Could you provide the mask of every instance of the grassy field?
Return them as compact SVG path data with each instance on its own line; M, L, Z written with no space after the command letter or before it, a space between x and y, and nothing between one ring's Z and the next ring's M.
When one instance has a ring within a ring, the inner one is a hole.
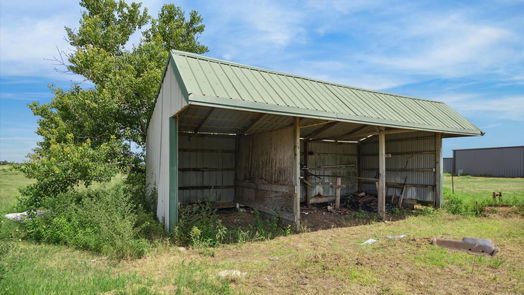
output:
M377 222L372 224L296 234L267 241L228 245L204 251L200 249L181 249L161 241L142 260L116 261L57 245L42 245L17 240L0 243L0 294L252 294L484 294L524 294L524 222L521 215L510 208L503 214L492 214L486 217L472 217L447 214L443 211L423 210L417 214L395 222ZM462 177L457 181L456 192L469 198L487 198L495 189L521 201L524 190L522 179L494 179ZM493 239L501 251L494 257L477 256L438 248L429 244L429 238L434 236L457 238L471 236ZM14 204L17 186L29 183L21 175L1 169L0 212L4 212ZM242 274L238 277L221 278L217 274L224 270L239 270ZM384 236L406 234L408 238L392 240ZM377 243L370 245L359 245L369 238L378 239ZM5 224L0 229L13 228ZM4 175L11 178L4 182Z
M5 213L12 209L15 205L17 200L18 192L18 188L26 185L31 183L32 181L20 175L20 173L13 171L10 165L0 165L0 213Z
M503 192L503 202L507 204L524 204L524 178L499 178L485 177L463 176L454 176L454 192L464 199L470 202L479 201L492 201L492 192ZM444 182L444 188L447 192L451 192L452 188L451 175L445 173Z

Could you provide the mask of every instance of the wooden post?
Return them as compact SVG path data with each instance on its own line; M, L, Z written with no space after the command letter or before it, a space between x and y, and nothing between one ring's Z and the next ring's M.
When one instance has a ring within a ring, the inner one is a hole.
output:
M340 204L341 190L342 185L341 182L341 177L337 177L336 180L336 199L335 208L338 209L340 208Z
M308 159L309 147L309 141L308 139L304 139L304 162L303 162L305 170L304 171L305 186L304 186L306 202L307 206L310 207L309 187L308 187L310 182L309 173Z
M293 203L294 221L296 229L298 229L300 225L300 188L301 184L300 179L300 118L295 116L294 129L294 138L295 136L294 152L295 160L294 158L295 170L295 190Z
M379 150L378 154L379 158L379 173L378 192L377 190L378 196L378 212L381 218L385 221L385 214L386 182L386 178L385 155L385 129L382 127L380 127L378 136L379 138Z
M434 204L435 208L440 208L442 205L442 133L435 133L435 183L434 200Z
M357 192L362 192L361 185L361 179L360 181L361 173L361 150L360 143L357 143L357 159L356 163L357 165L356 169L357 175Z

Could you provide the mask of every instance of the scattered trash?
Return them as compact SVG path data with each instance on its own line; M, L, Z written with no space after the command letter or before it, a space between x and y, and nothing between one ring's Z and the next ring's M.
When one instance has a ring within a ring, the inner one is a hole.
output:
M494 256L498 252L498 248L496 248L494 243L490 239L485 239L465 237L461 240L456 240L444 239L433 237L431 243L442 248L463 251L473 254L488 255Z
M99 258L91 259L90 262L96 262L106 260L109 258L105 257L101 257Z
M391 239L401 239L407 237L407 235L403 234L400 235L386 236L386 238Z
M367 240L362 243L361 244L361 245L365 245L372 244L377 242L377 240L373 239L369 239Z
M25 212L17 213L13 213L5 214L4 217L9 220L17 222L23 222L28 219L30 218L28 211L23 211ZM38 210L34 212L34 215L41 217L45 214L43 213L45 212Z
M280 260L279 259L279 257L270 257L269 260L276 261Z
M327 207L327 211L332 212L330 213L335 213L336 212L333 206L329 205Z
M219 276L223 278L236 278L241 277L246 275L246 273L238 270L223 270L218 273L218 277Z
M177 247L178 251L182 252L186 252L188 250L184 247L178 247L178 249Z

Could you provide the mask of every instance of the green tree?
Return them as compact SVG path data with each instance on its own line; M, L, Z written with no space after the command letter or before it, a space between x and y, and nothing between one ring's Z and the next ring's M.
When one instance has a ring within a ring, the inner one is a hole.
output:
M22 204L25 209L35 209L43 204L42 200L67 191L79 185L89 186L92 182L107 181L117 173L144 173L143 161L147 128L168 56L168 50L175 49L199 53L207 52L207 47L201 44L198 39L205 27L202 23L202 17L195 11L191 11L187 16L181 8L171 4L164 5L156 17L151 17L141 3L112 0L80 0L83 12L77 29L65 27L67 39L74 50L64 56L63 64L68 71L84 77L90 87L84 88L74 84L69 91L52 87L55 95L51 102L46 104L32 103L30 107L34 114L39 117L37 133L42 137L27 163L17 167L28 176L37 182L22 190L24 197ZM132 45L130 39L140 39ZM144 179L134 176L129 179Z

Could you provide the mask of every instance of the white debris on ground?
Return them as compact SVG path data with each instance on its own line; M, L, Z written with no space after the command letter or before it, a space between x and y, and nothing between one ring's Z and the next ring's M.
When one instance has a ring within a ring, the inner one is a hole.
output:
M24 211L24 212L17 213L13 213L5 214L4 217L9 220L17 222L23 222L29 218L30 218L28 215L28 211ZM43 211L38 210L34 212L35 215L41 217L45 214L44 213Z
M386 236L386 238L391 239L401 239L407 237L407 235L403 234L400 235Z
M223 270L218 273L218 276L224 278L237 278L245 276L247 274L244 272L242 272L238 270Z
M377 240L373 239L369 239L367 240L362 243L361 244L361 245L365 245L372 244L377 242Z

